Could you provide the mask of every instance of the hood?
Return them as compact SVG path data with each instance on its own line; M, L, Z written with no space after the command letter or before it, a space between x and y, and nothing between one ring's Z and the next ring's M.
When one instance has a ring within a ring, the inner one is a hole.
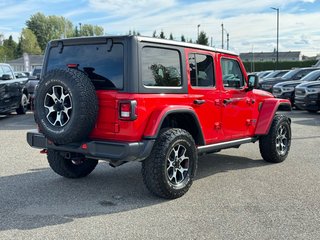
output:
M259 81L260 84L267 83L275 82L282 81L286 81L286 79L279 77L275 77L277 78L271 78L263 79Z
M298 80L294 80L296 81L287 81L278 83L273 87L281 87L285 86L292 85L296 86L302 83L302 81Z
M298 85L297 88L306 88L311 87L315 85L320 85L320 81L312 81L310 82L304 82Z
M258 95L264 97L269 97L274 98L274 96L270 93L266 91L257 89L253 89L253 93L256 95Z

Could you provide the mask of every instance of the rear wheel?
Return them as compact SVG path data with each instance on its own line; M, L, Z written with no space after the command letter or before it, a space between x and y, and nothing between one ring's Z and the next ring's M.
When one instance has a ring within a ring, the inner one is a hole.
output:
M194 141L191 135L186 131L182 129L168 129L162 132L161 132L157 140L149 157L142 162L142 173L144 182L147 188L154 194L163 198L172 199L183 196L188 190L192 184L197 168L197 159L198 159Z
M282 115L276 115L273 120L271 127L268 134L260 138L259 143L260 151L261 155L265 161L274 163L278 163L284 161L289 153L291 142L291 133L290 120L286 116Z
M48 154L47 157L49 164L53 171L60 175L61 176L68 178L81 178L86 176L90 174L95 168L98 163L98 160L78 157L73 159L71 158L65 158L60 152L52 150L48 150Z

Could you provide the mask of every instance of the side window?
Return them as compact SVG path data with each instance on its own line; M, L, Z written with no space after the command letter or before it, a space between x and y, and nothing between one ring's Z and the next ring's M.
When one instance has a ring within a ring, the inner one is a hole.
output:
M221 64L223 76L223 81L224 87L229 88L242 88L245 84L244 78L239 65L237 61L232 59L227 59L223 58L222 60L221 58Z
M192 53L193 54L189 54L189 58L190 74L191 85L197 87L211 87L215 86L214 76L213 71L213 60L212 56L202 54L198 54Z
M149 87L177 87L182 86L181 71L181 65L180 56L179 52L175 50L158 48L150 47L144 47L142 51L142 56L141 60L142 64L142 81L144 86Z
M13 79L14 78L13 73L9 67L7 66L2 66L4 74L3 72L2 76L3 74L10 75L10 79Z
M0 78L2 78L2 77L4 73L4 72L1 66L0 67Z

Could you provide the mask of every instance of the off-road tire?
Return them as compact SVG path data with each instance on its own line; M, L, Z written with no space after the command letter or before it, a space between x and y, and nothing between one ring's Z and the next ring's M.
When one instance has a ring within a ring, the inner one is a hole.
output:
M150 156L142 162L142 172L143 180L148 190L157 196L168 199L174 199L183 196L188 190L192 184L197 168L197 164L198 158L195 143L191 135L185 130L176 128L172 128L160 132L159 136L154 145ZM173 163L173 159L177 159L176 163ZM172 165L176 164L177 169ZM174 178L174 172L177 172ZM187 172L182 174L181 171ZM179 163L179 158L181 162ZM188 169L187 171L183 169Z
M28 109L28 98L26 94L24 92L21 97L20 105L19 106L16 110L17 114L21 115L22 114L26 114L26 113Z
M40 131L50 140L57 144L65 144L73 142L80 142L86 139L96 123L98 112L98 101L94 87L90 79L81 71L74 69L55 69L48 72L41 80L38 86L35 98L35 119L38 124Z
M52 150L48 150L48 152L47 159L52 170L61 176L68 178L80 178L85 177L91 173L95 168L98 163L98 160L92 159L88 159L84 158L80 160L78 159L75 161L71 159L66 159L60 152Z
M290 121L287 116L281 115L275 115L271 126L268 135L262 136L259 140L259 146L261 155L264 160L268 162L275 163L279 163L284 161L288 155L290 149L291 141L291 130Z

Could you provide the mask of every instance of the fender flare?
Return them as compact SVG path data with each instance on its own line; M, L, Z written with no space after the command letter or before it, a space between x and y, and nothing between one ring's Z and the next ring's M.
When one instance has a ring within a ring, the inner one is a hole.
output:
M261 107L259 107L259 115L255 131L255 135L264 135L268 134L269 131L274 117L276 113L276 111L280 110L283 111L291 111L291 105L290 101L286 99L281 99L272 98L264 100L262 103Z
M193 108L189 106L183 106L179 105L181 106L168 106L164 108L160 108L154 111L149 119L147 126L144 132L144 138L147 139L153 139L157 138L158 135L165 118L171 114L186 114L191 115L195 123L195 127L198 129L199 133L199 137L198 137L200 146L205 144L205 142L203 132L197 115Z

